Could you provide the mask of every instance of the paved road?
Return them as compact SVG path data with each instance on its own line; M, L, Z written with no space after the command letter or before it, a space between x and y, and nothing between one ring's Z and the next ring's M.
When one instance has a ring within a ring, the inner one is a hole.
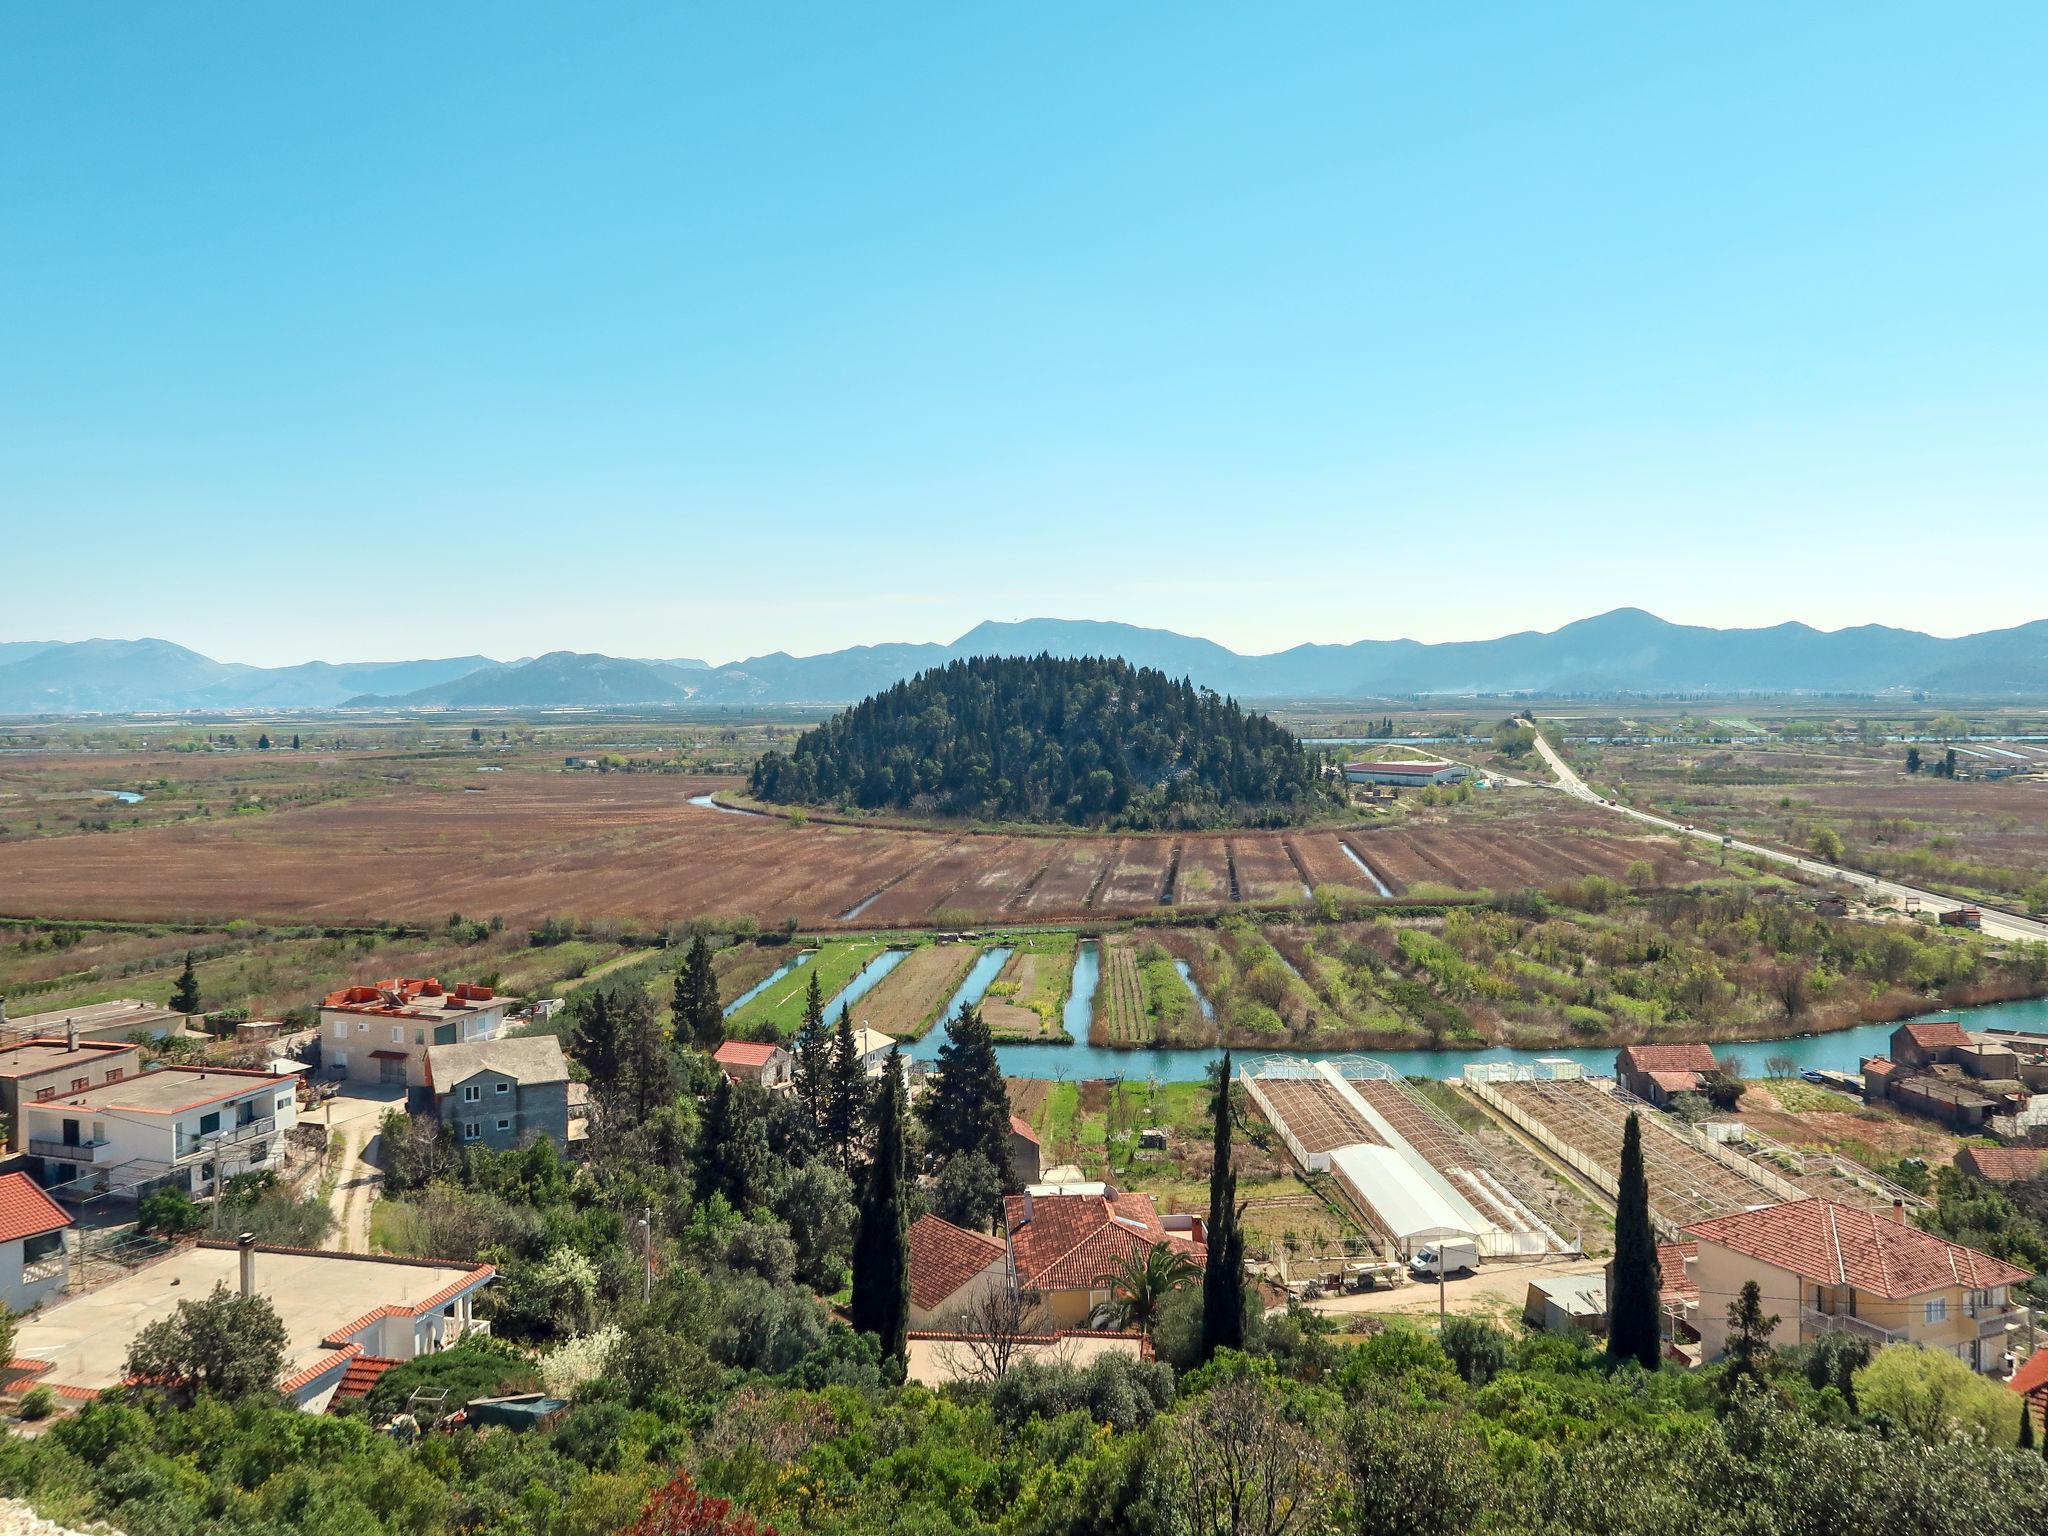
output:
M1941 913L1967 904L1950 897L1780 849L1738 839L1728 839L1725 846L1793 868L1808 875L1857 887L1868 895L1904 904L1910 899L1924 910ZM1571 796L1675 835L1718 846L1724 841L1719 835L1695 830L1681 822L1601 799L1570 767L1539 732L1535 740L1539 752L1557 776L1556 788ZM2048 923L1982 908L1982 931L1989 936L2011 940L2048 941Z

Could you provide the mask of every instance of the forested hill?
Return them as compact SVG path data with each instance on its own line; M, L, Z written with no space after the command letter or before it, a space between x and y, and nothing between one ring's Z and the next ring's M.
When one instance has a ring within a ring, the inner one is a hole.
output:
M1220 696L1119 660L1042 656L962 659L895 685L802 735L788 754L766 753L755 766L750 787L758 798L781 803L846 804L918 814L1149 828L1292 823L1327 802L1310 758L1290 732Z

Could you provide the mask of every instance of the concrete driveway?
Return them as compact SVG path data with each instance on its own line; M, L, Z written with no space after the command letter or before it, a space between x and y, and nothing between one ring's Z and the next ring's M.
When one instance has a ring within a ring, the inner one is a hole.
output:
M370 1251L370 1215L381 1185L381 1169L378 1163L380 1125L385 1113L405 1107L406 1089L397 1085L343 1084L339 1093L306 1119L311 1123L327 1125L330 1131L330 1154L336 1177L330 1201L338 1224L332 1241L335 1247L349 1252L366 1253Z

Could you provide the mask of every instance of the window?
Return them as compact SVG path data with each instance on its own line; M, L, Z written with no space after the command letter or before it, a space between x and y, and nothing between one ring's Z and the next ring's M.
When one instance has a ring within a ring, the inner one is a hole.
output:
M339 1041L345 1041L348 1037L348 1024L346 1020L335 1020L333 1027L333 1038Z
M463 1131L463 1140L472 1141L479 1139L481 1134L480 1122L474 1121L464 1122Z
M84 1091L91 1086L90 1076L73 1078L70 1085L72 1092Z
M502 1095L509 1093L511 1088L511 1083L504 1081L500 1081L496 1085L495 1092Z
M474 1083L463 1085L463 1102L468 1103L478 1103L481 1098L481 1087Z
M35 1098L36 1102L44 1102L54 1099L57 1090L52 1086L40 1088L36 1091Z
M401 1026L393 1025L391 1029L391 1044L401 1046L404 1042L404 1032Z
M107 1070L103 1082L110 1083L120 1081L124 1076L124 1069L120 1067L114 1067Z
M199 1123L199 1135L205 1135L219 1131L221 1124L221 1115L217 1110L201 1116Z
M1945 1296L1926 1300L1923 1310L1925 1323L1931 1325L1943 1323L1948 1320L1948 1300Z
M421 1028L414 1031L414 1045L424 1045L426 1042L426 1034L425 1029Z
M499 1118L496 1123L497 1130L501 1132L507 1132L511 1130L512 1126L512 1121L508 1118Z
M358 1033L362 1034L366 1034L370 1026L367 1020L359 1020L357 1027Z

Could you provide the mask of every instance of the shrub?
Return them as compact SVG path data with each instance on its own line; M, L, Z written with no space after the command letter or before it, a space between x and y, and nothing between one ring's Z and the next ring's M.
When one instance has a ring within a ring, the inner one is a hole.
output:
M56 1407L56 1395L49 1385L38 1385L25 1394L19 1405L19 1415L24 1421L37 1422L49 1417Z

